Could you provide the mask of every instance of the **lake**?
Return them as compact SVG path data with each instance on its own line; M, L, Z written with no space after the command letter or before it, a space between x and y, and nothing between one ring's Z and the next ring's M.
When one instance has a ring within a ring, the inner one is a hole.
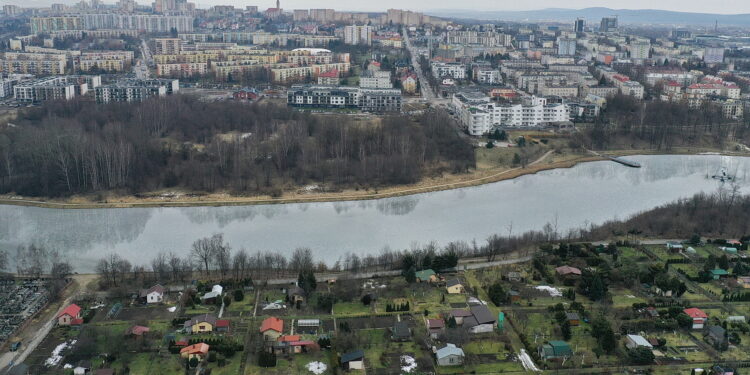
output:
M443 244L455 240L483 242L492 233L506 234L511 222L514 234L539 229L556 218L560 232L613 219L624 219L634 214L696 193L717 191L722 183L709 177L723 167L736 177L741 187L746 187L750 158L712 155L681 156L661 155L628 157L644 166L638 169L607 161L584 163L569 169L557 169L481 186L367 201L214 207L75 209L70 210L15 206L0 206L0 245L12 254L18 245L35 243L71 255L69 259L78 272L92 271L96 260L113 251L136 264L148 265L152 256L160 251L173 251L187 255L193 240L221 232L233 248L244 248L250 251L263 250L289 254L297 247L310 247L318 259L331 264L348 252L360 254L377 253L386 246L395 249L409 248L412 243L425 243L433 240Z

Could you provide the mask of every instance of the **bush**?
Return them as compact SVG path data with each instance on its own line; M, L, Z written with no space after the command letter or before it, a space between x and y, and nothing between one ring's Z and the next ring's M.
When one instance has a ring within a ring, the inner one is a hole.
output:
M229 296L225 296L224 295L223 300L225 307L229 307L232 301L232 300Z
M239 302L244 300L244 294L242 290L238 289L236 290L235 290L233 294L234 300L235 301Z
M216 362L217 358L217 353L214 351L209 351L208 356L208 362Z
M275 367L277 359L275 354L264 351L262 351L258 353L258 365L261 367L267 368L271 367Z

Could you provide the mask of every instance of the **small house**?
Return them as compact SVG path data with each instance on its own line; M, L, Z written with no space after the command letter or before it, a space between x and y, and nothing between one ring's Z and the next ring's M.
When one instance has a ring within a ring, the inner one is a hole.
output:
M715 347L719 347L727 343L727 332L723 327L719 326L710 326L707 330L704 338L708 342Z
M341 363L342 367L346 370L364 370L364 352L361 350L356 350L344 354L341 358Z
M197 358L201 361L208 354L209 350L209 345L205 343L196 343L198 344L191 345L181 349L180 352L181 357L188 359Z
M644 315L648 318L658 318L660 315L658 311L655 307L651 306L648 306L644 311Z
M714 280L718 280L722 278L725 278L729 276L729 272L727 270L721 269L714 269L710 271Z
M556 273L561 277L567 279L571 279L580 277L582 273L580 269L573 267L565 265L555 268Z
M561 341L549 341L548 343L544 344L539 347L539 353L540 357L544 360L557 360L571 357L574 354L568 343Z
M707 314L701 310L697 308L689 308L682 311L693 319L692 329L703 329L706 322L708 318Z
M570 326L579 326L580 324L580 318L578 314L574 312L570 313L566 313L566 319L568 322Z
M453 279L446 282L446 289L449 295L450 294L460 294L465 292L464 286L463 285L461 281L457 279Z
M429 333L432 338L436 338L445 331L445 322L441 319L427 319L426 324Z
M467 310L461 309L454 309L450 311L450 316L455 320L457 325L460 326L462 325L465 318L470 317L472 316L471 312Z
M296 287L289 288L287 291L287 299L291 304L295 305L298 303L304 303L306 294L304 290L302 288L295 286Z
M425 269L427 270L423 270L415 272L416 280L419 282L425 282L432 283L437 281L437 276L434 270L430 269Z
M411 330L409 327L407 322L403 321L396 321L394 325L391 330L391 339L394 341L401 341L399 342L409 341L411 338Z
M62 311L57 315L58 324L64 326L79 325L83 323L81 316L81 308L75 304L69 305Z
M91 362L86 360L81 360L83 361L79 361L78 365L73 369L73 374L76 375L82 375L89 374L91 370Z
M670 241L671 242L667 242L666 247L668 251L675 253L682 252L684 248L683 244L682 244L678 242L674 242Z
M494 331L496 320L495 315L488 309L486 305L477 305L470 308L472 315L473 316L465 318L463 326L471 333L485 333Z
M511 303L520 303L521 299L521 295L519 291L514 290L510 290L508 293L508 296Z
M645 347L649 349L653 349L653 345L647 340L642 336L638 335L628 334L626 338L625 346L630 349L634 349L640 347Z
M260 333L263 334L265 341L275 341L282 335L283 329L283 320L275 317L269 317L262 322L260 329Z
M713 370L712 374L715 375L735 375L735 373L733 369L729 367L719 365L715 365L712 369Z
M436 356L437 362L439 366L459 366L463 364L465 355L462 349L453 344L449 343L446 346L436 351Z
M165 289L162 285L157 284L148 289L144 289L139 292L139 296L141 300L148 304L162 303L164 299Z
M214 285L211 291L204 294L201 298L202 302L207 304L214 303L218 297L220 299L223 293L223 287L220 285Z
M224 319L218 319L220 320L216 320L215 331L216 332L221 333L225 333L229 332L230 326L230 320Z
M204 314L195 317L187 321L183 325L183 327L186 332L195 334L200 333L209 333L214 331L216 325L217 317L211 314Z

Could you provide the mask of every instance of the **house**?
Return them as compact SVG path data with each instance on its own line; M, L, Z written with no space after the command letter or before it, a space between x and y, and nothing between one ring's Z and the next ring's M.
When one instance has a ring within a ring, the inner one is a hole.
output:
M566 319L568 322L570 326L579 326L580 324L580 318L578 314L576 313L566 313Z
M283 320L275 317L269 317L262 322L260 329L260 333L263 334L265 341L275 341L282 335L283 329Z
M450 294L460 294L465 292L465 290L463 284L457 279L451 279L453 280L449 280L446 284L446 289L449 295Z
M427 282L431 283L437 281L437 276L435 272L431 269L425 269L427 270L417 271L415 274L416 278L418 282Z
M436 351L436 356L437 362L439 366L458 366L463 364L465 355L462 349L453 344L448 343L446 346Z
M245 100L254 101L259 98L260 94L256 89L252 88L245 87L233 93L233 98L236 100Z
M78 365L73 369L73 374L76 375L84 375L90 373L91 367L91 362L86 360L81 360L83 361L79 361Z
M340 84L339 74L339 70L335 68L330 70L319 74L318 77L318 85L331 85L335 86Z
M223 293L223 287L220 285L214 285L211 291L205 294L201 298L204 304L205 303L211 303L215 302L217 298L220 298Z
M291 304L295 305L298 303L304 303L306 294L304 290L302 288L295 286L296 287L289 288L287 291L287 299Z
M653 349L653 345L647 340L642 336L638 335L628 334L626 337L626 341L625 346L630 349L634 349L638 347L645 347L649 349Z
M103 369L98 369L93 371L93 375L115 375L115 373L113 369L109 368L101 368Z
M560 276L564 278L576 278L581 276L581 270L577 268L565 265L566 266L562 266L555 268L556 273Z
M196 357L201 360L208 354L209 350L209 345L205 343L196 343L198 344L191 345L181 349L180 354L182 358L191 359Z
M221 320L216 320L215 328L215 332L222 333L226 333L229 331L230 327L230 321L226 319L219 319Z
M450 316L453 317L456 322L458 326L462 325L465 318L470 317L472 316L471 312L463 309L454 309L450 311Z
M521 299L521 297L520 292L519 292L515 290L511 290L508 292L508 296L511 303L519 303Z
M135 325L130 327L125 331L125 336L140 337L144 336L144 335L150 331L150 329L149 328L144 326Z
M180 347L185 347L189 345L189 341L188 338L184 337L182 337L180 338L175 340L175 344L173 345Z
M520 282L522 281L522 277L520 272L510 271L512 272L508 272L507 277L508 281L515 282Z
M391 330L391 339L394 341L407 341L411 339L411 330L409 327L407 322L403 321L396 321L394 325Z
M708 318L707 314L701 310L697 308L689 308L682 311L693 319L692 329L703 329L706 322Z
M208 333L213 332L216 324L217 319L214 315L210 314L203 314L187 321L183 325L184 331L191 333Z
M659 312L658 311L655 307L651 306L650 306L645 309L644 314L647 318L656 318L660 316Z
M67 306L64 310L57 315L57 320L59 325L68 326L75 325L79 325L83 323L81 316L81 309L77 304L72 304Z
M727 343L727 332L723 327L719 326L709 326L706 332L705 340L715 347L720 347Z
M491 332L495 329L496 318L485 305L471 306L470 311L473 315L464 319L463 326L471 333L482 333Z
M722 278L725 278L729 276L729 272L723 269L714 269L710 271L714 280L718 280Z
M735 374L734 370L730 368L725 366L715 365L712 369L712 374L715 375L735 375Z
M163 302L165 292L165 288L162 286L157 284L148 289L144 289L139 292L139 298L148 304L161 303Z
M341 363L342 367L346 370L364 370L364 352L361 350L356 350L344 354L341 358Z
M428 331L430 335L433 339L436 338L445 331L445 322L441 319L427 319L426 323Z
M540 357L544 360L555 360L567 358L573 355L572 349L570 347L566 342L562 341L549 341L548 343L544 344L539 347L539 353Z
M677 253L678 252L682 252L684 248L684 247L681 243L677 242L671 242L671 241L666 243L666 248L671 252Z

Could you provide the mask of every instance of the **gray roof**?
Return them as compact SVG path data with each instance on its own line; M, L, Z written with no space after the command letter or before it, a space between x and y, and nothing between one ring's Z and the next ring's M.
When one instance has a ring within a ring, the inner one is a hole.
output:
M197 324L203 322L207 322L214 326L216 325L217 318L214 315L210 314L203 314L205 315L200 315L193 318L189 320L184 323L184 327L187 328L191 327L195 324Z
M411 332L408 325L405 321L399 321L394 324L392 331L394 337L401 338L407 338L411 336Z
M485 305L480 305L476 306L473 306L470 308L471 312L476 319L479 324L484 324L495 323L496 320L494 316L490 311Z
M364 357L364 352L361 350L355 350L342 355L341 360L342 363L363 359Z
M580 318L578 314L576 313L566 313L566 319L569 320L580 320Z
M468 317L472 315L472 313L471 312L464 309L452 309L450 312L451 316L456 317Z
M708 328L708 334L716 338L721 338L722 340L725 336L726 330L720 326L711 326L709 327Z
M454 355L462 357L464 356L464 353L462 349L457 347L453 344L448 343L445 347L437 350L436 355L438 359L443 358Z

